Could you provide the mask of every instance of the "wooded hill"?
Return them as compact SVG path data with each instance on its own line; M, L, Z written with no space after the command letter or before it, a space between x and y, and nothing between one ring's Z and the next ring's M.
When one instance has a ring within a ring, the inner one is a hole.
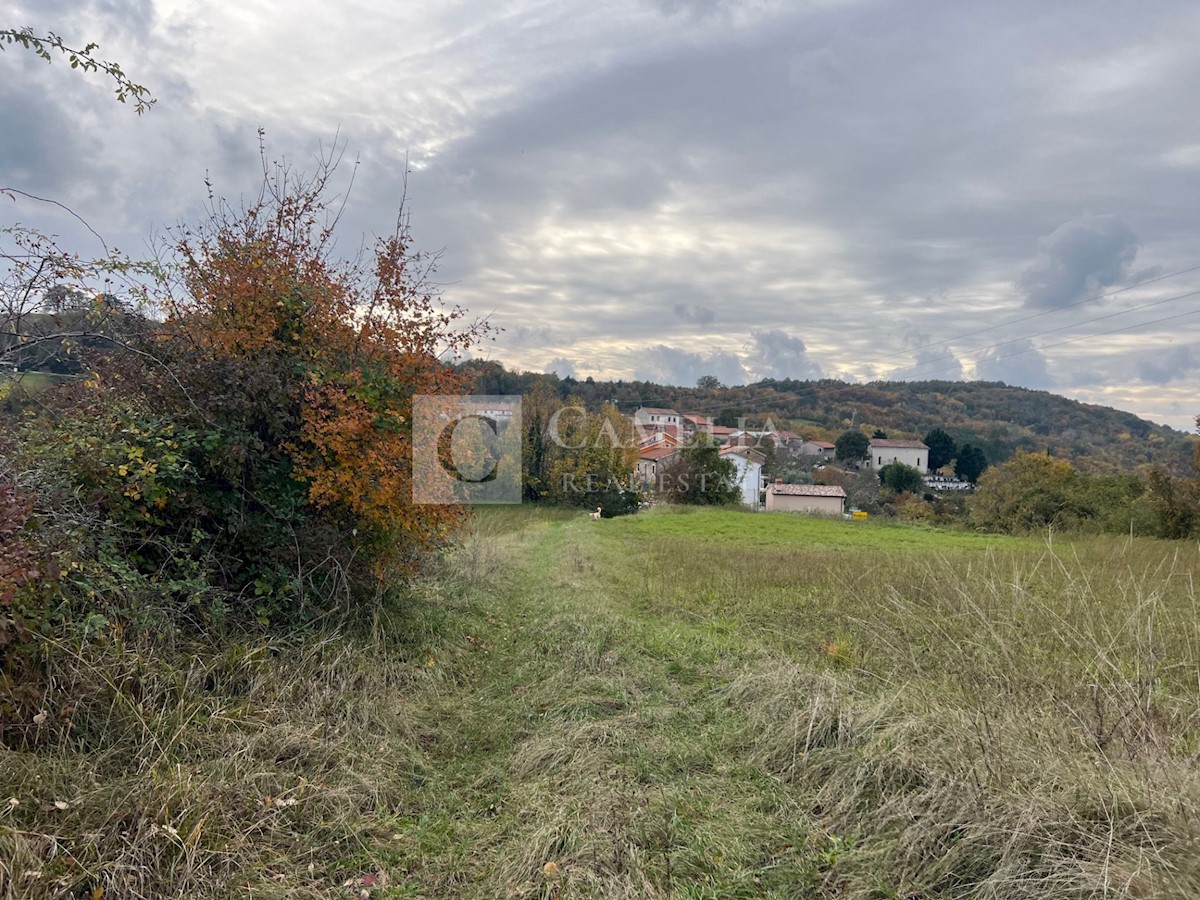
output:
M789 428L807 437L832 440L850 426L887 431L888 437L921 437L936 426L946 429L960 445L968 442L983 449L991 463L1001 462L1020 449L1047 452L1070 460L1085 471L1102 472L1129 470L1151 463L1181 474L1189 472L1196 437L1109 407L1083 403L1051 393L1010 386L1003 383L946 381L849 383L833 380L808 381L768 380L747 386L702 388L674 387L639 381L602 381L507 371L498 363L471 360L463 365L474 377L478 393L523 394L540 380L550 384L563 396L581 397L590 407L614 400L622 411L630 413L642 405L667 407L724 419L745 417L749 426L761 425L769 416L778 429Z

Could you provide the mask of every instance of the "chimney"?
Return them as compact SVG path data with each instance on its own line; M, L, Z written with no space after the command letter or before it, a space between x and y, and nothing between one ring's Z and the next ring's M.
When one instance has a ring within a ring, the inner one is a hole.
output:
M774 483L776 487L781 486L783 485L783 483L782 478L776 478Z

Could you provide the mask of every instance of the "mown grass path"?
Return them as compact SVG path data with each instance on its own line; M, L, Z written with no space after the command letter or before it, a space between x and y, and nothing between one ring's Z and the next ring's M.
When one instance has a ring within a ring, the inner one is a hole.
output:
M466 649L440 676L446 684L424 711L437 775L436 804L405 824L395 861L428 890L472 896L715 897L805 896L814 892L836 843L814 826L785 784L748 760L748 724L729 700L728 685L763 658L738 638L710 625L663 621L635 596L624 596L607 557L615 548L600 532L607 526L578 519L522 529L488 539L503 560L472 598L470 615L478 627L464 637Z

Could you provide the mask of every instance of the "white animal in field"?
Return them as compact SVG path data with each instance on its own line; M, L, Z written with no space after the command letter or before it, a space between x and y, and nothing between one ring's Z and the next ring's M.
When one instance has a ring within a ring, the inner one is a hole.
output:
M591 520L596 521L600 520L602 511L601 507L597 507L597 508L594 512L590 513Z

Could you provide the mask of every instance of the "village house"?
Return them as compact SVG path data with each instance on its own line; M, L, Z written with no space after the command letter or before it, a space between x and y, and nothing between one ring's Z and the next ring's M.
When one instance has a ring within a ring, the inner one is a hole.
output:
M780 511L839 516L843 514L847 495L842 487L834 485L816 485L784 484L778 479L766 489L766 510L771 511Z
M641 407L631 417L637 436L642 447L670 440L677 446L688 442L680 414L672 409Z
M817 440L805 440L800 443L799 448L799 455L812 457L821 461L833 461L836 449L835 444L830 442Z
M674 459L679 451L673 446L661 445L640 449L636 469L636 481L642 490L650 490L655 488L663 471Z
M683 415L681 424L685 441L689 443L696 433L701 432L707 433L712 426L711 420L704 416L697 414L686 414Z
M713 425L708 429L708 433L713 442L719 445L725 445L734 436L742 432L738 429L729 427Z
M898 462L916 468L923 474L928 471L929 446L918 440L872 438L869 442L869 455L862 466L867 469L877 470L891 463Z
M634 422L643 427L657 427L668 426L680 427L682 418L678 412L672 409L641 407L633 415Z
M760 493L762 485L762 466L766 458L762 453L750 447L736 446L727 446L720 451L721 458L731 460L737 469L736 482L741 494L741 503L755 509L760 508Z
M670 426L659 429L649 429L639 432L639 448L644 449L656 446L663 445L674 447L682 446L688 442L678 429Z
M793 455L800 453L804 441L801 436L789 430L770 431L769 435L779 449Z

